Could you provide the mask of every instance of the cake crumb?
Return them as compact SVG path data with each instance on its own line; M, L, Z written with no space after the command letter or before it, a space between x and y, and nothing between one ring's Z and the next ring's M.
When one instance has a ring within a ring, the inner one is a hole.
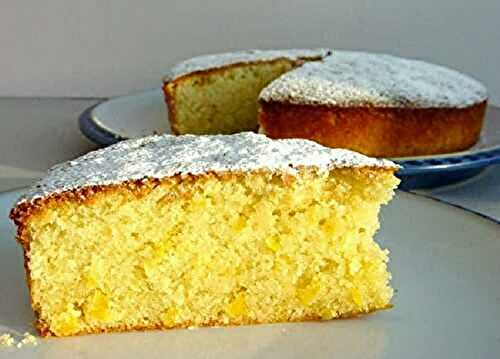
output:
M9 333L0 334L0 348L4 348L15 347L19 349L26 345L38 346L38 342L37 338L33 335L27 332L22 335L17 335L20 339L16 340L15 336Z
M36 346L38 345L38 341L36 337L31 334L27 332L25 333L24 334L24 338L19 342L23 345L31 345Z
M3 347L10 347L14 345L15 341L11 334L7 333L0 335L0 348Z

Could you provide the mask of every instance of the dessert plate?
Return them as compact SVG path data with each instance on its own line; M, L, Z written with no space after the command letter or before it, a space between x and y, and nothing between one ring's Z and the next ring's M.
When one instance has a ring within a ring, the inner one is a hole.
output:
M160 89L157 89L115 98L88 109L80 116L79 123L81 131L92 141L102 145L109 145L125 139L141 137L157 133L170 133L168 117L162 91ZM430 187L453 183L473 176L489 165L500 162L500 108L489 106L485 125L479 142L469 150L465 151L441 155L397 158L393 159L404 167L397 173L403 180L401 188L408 189Z
M26 345L21 348L0 348L0 358L162 358L167 356L171 358L287 358L316 357L333 358L495 358L500 351L500 260L500 223L433 200L398 191L395 199L382 210L382 228L377 235L378 242L391 251L390 268L393 274L394 308L354 319L332 321L201 329L139 332L42 339L37 346ZM0 195L0 333L22 334L26 331L36 334L31 324L33 316L29 303L21 250L14 240L14 227L7 218L7 213L20 192L9 192Z

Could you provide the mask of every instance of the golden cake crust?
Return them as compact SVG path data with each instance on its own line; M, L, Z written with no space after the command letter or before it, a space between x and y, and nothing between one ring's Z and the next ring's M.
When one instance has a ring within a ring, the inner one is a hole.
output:
M388 157L427 155L460 151L470 147L478 141L487 105L487 101L463 108L393 108L371 107L347 107L316 105L298 105L289 103L260 101L259 121L262 132L272 138L307 138L329 147L337 147L351 149L371 156Z

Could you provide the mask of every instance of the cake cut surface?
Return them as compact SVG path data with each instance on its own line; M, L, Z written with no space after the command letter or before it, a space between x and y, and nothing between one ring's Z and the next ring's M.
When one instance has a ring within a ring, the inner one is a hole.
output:
M332 150L306 140L271 140L261 135L244 133L230 136L159 136L123 142L55 167L46 177L23 196L10 214L18 226L18 239L24 250L32 304L41 334L58 336L137 329L243 324L330 319L361 314L390 307L392 292L387 264L389 254L372 239L379 225L377 216L381 205L389 201L398 182L393 173L398 167L391 162L372 159L346 150Z
M164 79L163 89L168 106L169 120L173 133L178 134L228 134L257 129L257 99L260 92L267 84L282 74L298 66L307 61L319 60L328 55L330 51L323 49L294 49L292 50L253 50L202 56L185 61L175 66Z

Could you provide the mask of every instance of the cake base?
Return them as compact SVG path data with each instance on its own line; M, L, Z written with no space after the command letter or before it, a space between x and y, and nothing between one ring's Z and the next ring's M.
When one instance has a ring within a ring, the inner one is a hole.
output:
M89 335L95 334L129 332L132 331L140 332L152 330L192 329L211 328L218 328L251 325L282 324L293 323L316 322L323 322L331 320L353 319L361 316L373 314L377 312L392 309L394 306L390 304L385 305L387 306L369 310L365 312L345 313L342 314L337 317L329 319L322 318L321 316L313 316L292 320L287 320L286 318L272 322L258 321L231 321L227 322L217 321L213 321L205 323L199 323L187 322L181 323L175 326L165 326L160 322L155 325L148 325L129 327L131 326L120 326L109 328L103 328L94 330L90 330L73 333L72 336ZM35 326L42 337L52 337L54 335L45 324L35 321Z

